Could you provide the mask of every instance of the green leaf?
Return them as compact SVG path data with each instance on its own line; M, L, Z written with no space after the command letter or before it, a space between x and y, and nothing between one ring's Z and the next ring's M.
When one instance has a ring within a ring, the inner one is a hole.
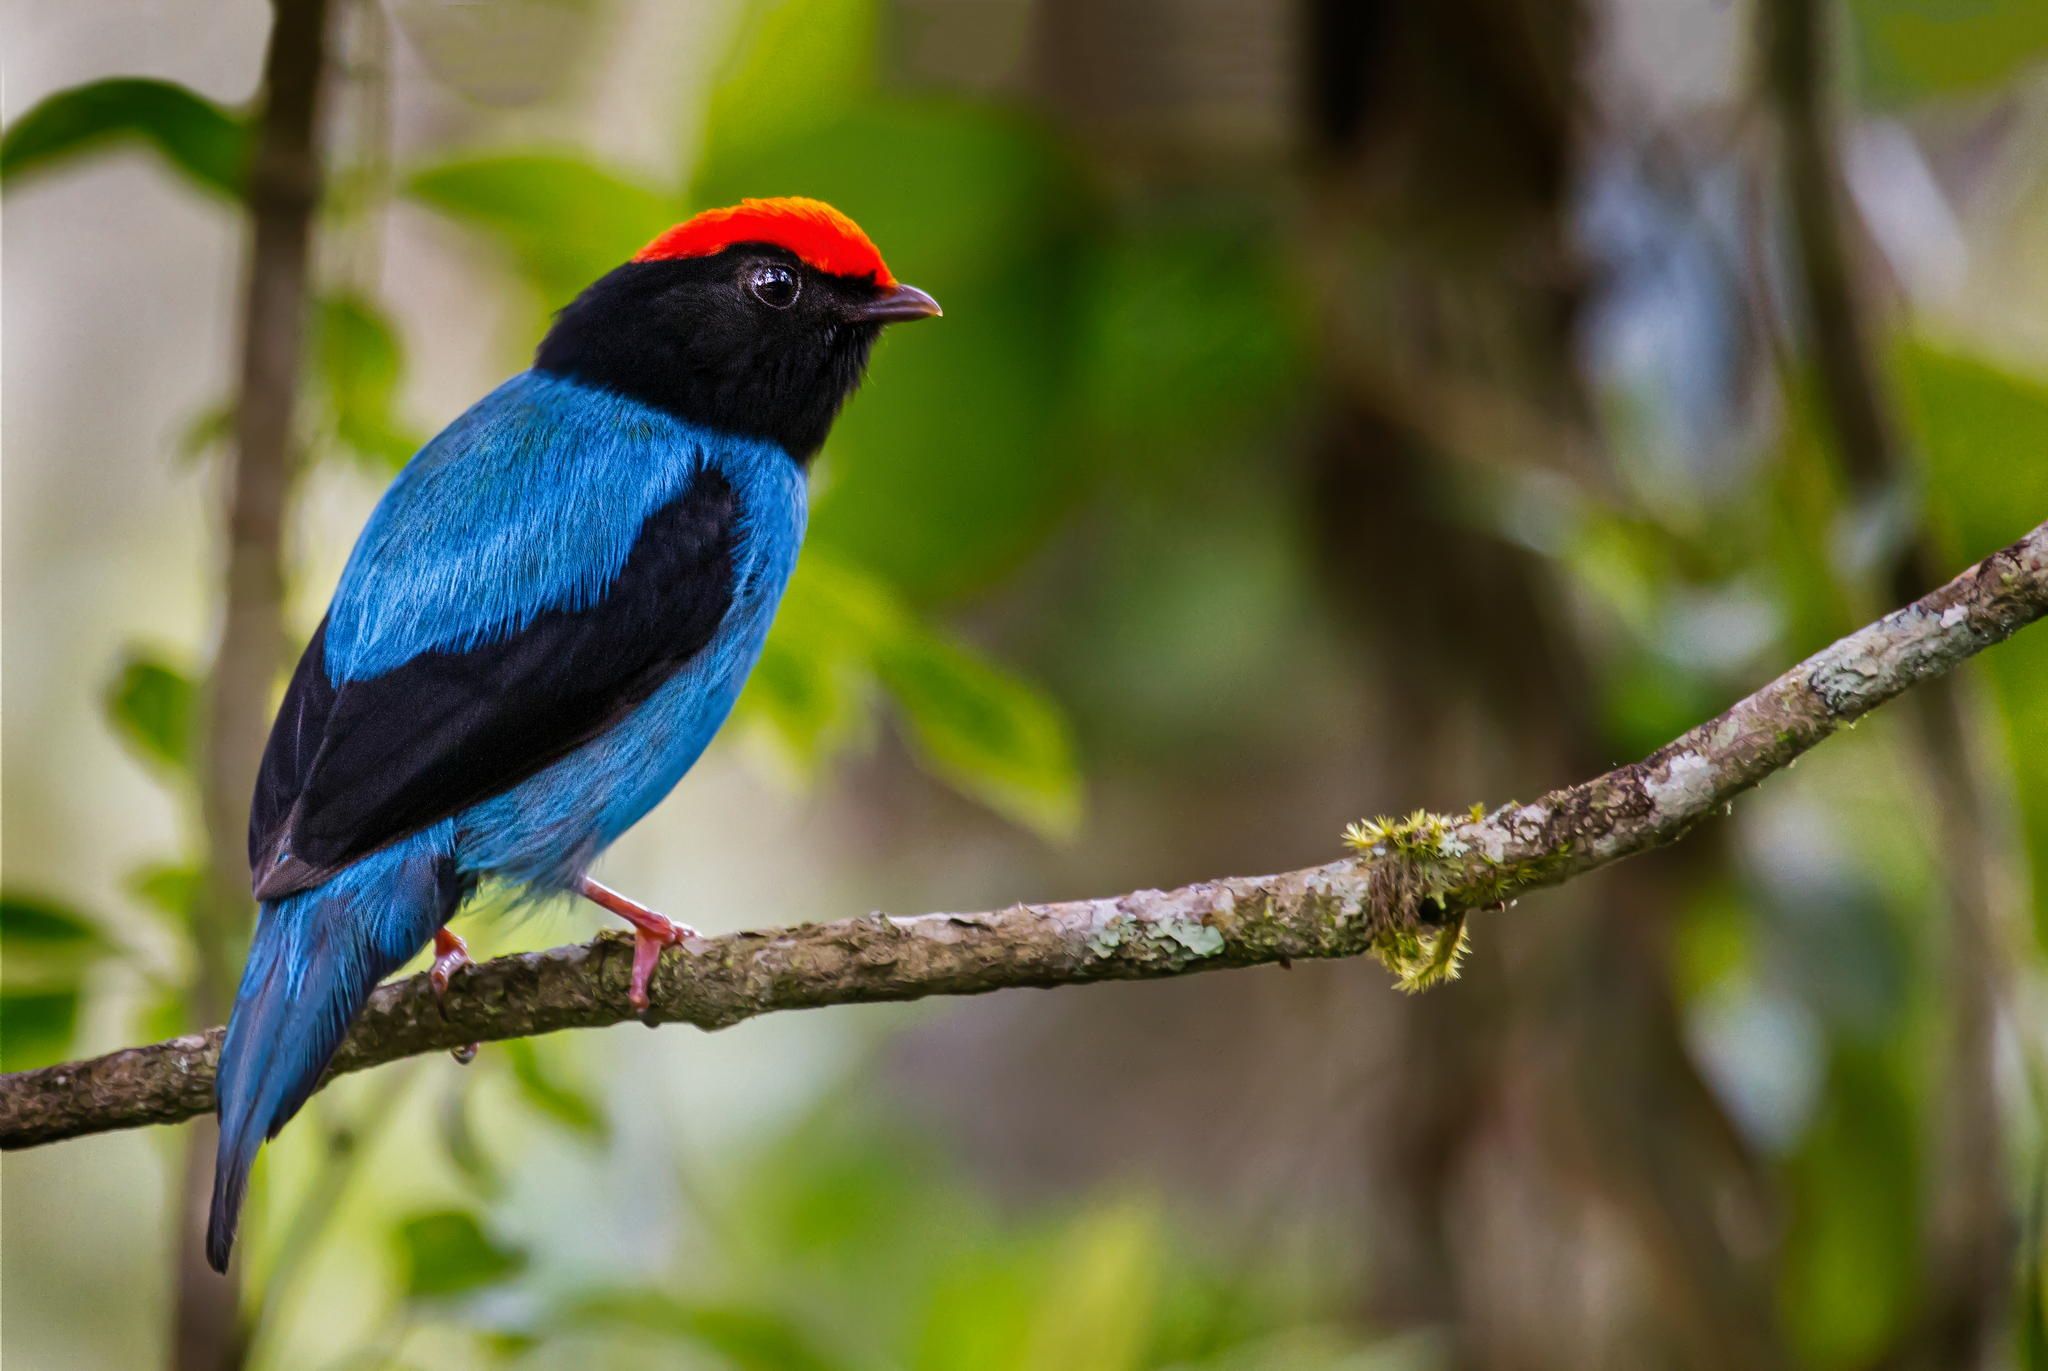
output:
M193 923L204 895L204 874L197 865L157 862L130 872L124 885L142 906L159 914L165 927L180 940L180 946L188 946ZM155 1041L184 1032L193 1026L186 976L153 974L157 992L135 1010L136 1033L145 1041Z
M2048 439L2048 382L1963 352L1915 340L1898 350L1894 369L1910 431L1925 460L1932 503L1957 541L1980 553L2021 537L2048 509L2048 461L2041 456Z
M0 1070L14 1071L49 1065L66 1060L74 1037L80 998L76 990L5 991L0 989Z
M371 302L353 294L337 293L320 300L314 349L316 373L324 389L337 441L373 469L388 474L404 464L422 445L424 438L396 414L403 364L402 345L390 320Z
M458 159L415 172L407 179L406 194L442 215L493 240L538 289L550 307L559 307L597 278L626 259L681 215L677 196L570 154L509 153Z
M1927 504L1937 526L1946 536L1956 567L2021 537L2048 507L2048 388L2048 384L1966 354L1917 343L1902 350L1895 366L1907 425L1927 465ZM2048 947L2048 766L2039 765L2039 741L2048 735L2048 634L2022 633L1974 666L1988 678L2004 721L2027 845L2034 868L2035 930L2041 946Z
M239 198L249 149L249 132L242 117L176 83L142 78L111 78L55 92L18 117L0 138L0 179L11 185L23 174L50 170L79 155L118 143L139 142L160 154L171 167L202 188L230 198Z
M193 681L177 669L139 649L131 648L106 693L106 708L120 735L148 760L177 771L184 771L190 763L196 691Z
M748 681L736 712L741 721L764 723L802 774L811 778L844 749L864 739L869 702L876 689L871 657L876 637L895 631L902 612L882 586L825 554L812 553L800 560L756 669Z
M1063 715L1043 693L968 648L922 624L880 581L825 553L812 553L799 568L741 706L742 717L766 722L805 768L814 768L857 734L862 707L875 684L886 690L900 714L914 757L935 776L1008 818L1048 836L1065 836L1079 820L1081 786L1072 741Z
M179 927L187 925L202 893L204 876L200 869L191 864L157 863L139 868L130 874L127 883L129 889L140 901L165 915Z
M1683 1003L1694 1004L1745 975L1753 974L1755 933L1750 906L1737 889L1724 880L1710 880L1689 892L1680 907L1674 932L1671 974Z
M803 778L813 781L828 763L862 735L870 675L847 658L811 649L805 627L782 628L786 606L747 684L734 716L743 723L762 723Z
M5 957L0 959L0 973L9 969L5 963L15 958L55 952L68 953L103 948L106 940L92 921L75 909L39 897L8 893L0 895L0 945L5 947Z
M418 1215L403 1222L395 1232L407 1296L415 1300L433 1300L468 1294L502 1282L522 1271L527 1263L526 1253L498 1245L484 1232L472 1214L454 1210Z
M807 136L873 87L879 29L875 0L753 0L737 28L741 38L730 53L707 101L706 122L721 156L736 164L746 161L749 149Z
M215 447L225 446L233 437L236 413L230 403L223 401L208 405L193 415L180 432L176 440L174 450L179 462L188 464L197 460Z
M392 321L373 301L351 292L341 291L324 296L316 304L310 342L309 390L318 403L323 432L342 450L379 475L387 476L403 465L424 444L424 435L399 413L399 402L404 363L403 345ZM188 462L232 441L235 417L232 405L224 402L207 406L193 417L178 437L175 451ZM324 450L324 443L315 443L316 452Z
M652 1332L716 1354L737 1371L836 1371L851 1364L834 1357L800 1325L777 1311L747 1306L682 1299L661 1289L602 1290L583 1296L565 1311L564 1322L580 1329L629 1329Z
M2037 0L1850 0L1848 15L1858 92L1867 104L1886 107L1903 105L1933 97L1965 95L1999 87L2048 55L2048 6Z
M109 944L97 926L83 914L61 903L35 896L9 893L0 896L0 1070L17 1070L62 1061L68 1054L77 1021L82 988L90 966L109 951Z
M913 1364L921 1371L977 1371L981 1368L1017 1368L1030 1344L1046 1258L1039 1243L991 1243L949 1262L933 1274L921 1326L916 1331Z
M60 990L69 993L78 990L90 965L111 951L111 944L99 927L84 914L66 905L40 897L9 893L0 896L0 986L11 992Z
M603 1139L609 1132L608 1123L601 1107L590 1094L560 1080L544 1063L542 1049L529 1039L510 1039L500 1046L499 1053L509 1064L524 1099L542 1113L576 1132L595 1139Z
M1080 781L1071 740L1063 716L1043 693L958 644L929 633L908 628L896 638L880 645L876 660L878 675L899 706L916 756L930 770L956 788L979 799L1004 816L1051 837L1070 836L1080 817Z

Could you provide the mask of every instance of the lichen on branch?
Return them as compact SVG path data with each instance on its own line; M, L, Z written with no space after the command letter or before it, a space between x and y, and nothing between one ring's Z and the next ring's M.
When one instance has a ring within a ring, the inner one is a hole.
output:
M1176 975L1305 959L1377 955L1414 989L1454 975L1468 916L1673 840L1841 728L2048 614L2048 523L1927 595L1837 642L1644 759L1529 802L1475 809L1463 818L1425 813L1353 826L1351 855L1322 867L1081 901L1020 905L983 913L861 918L692 939L664 958L653 980L647 1023L685 1022L713 1030L771 1011ZM378 989L336 1056L334 1074L467 1044L627 1021L631 940L609 933L589 943L495 959L460 974L441 1003L421 975ZM0 1147L18 1148L116 1128L178 1121L210 1110L220 1029L72 1063L0 1076Z

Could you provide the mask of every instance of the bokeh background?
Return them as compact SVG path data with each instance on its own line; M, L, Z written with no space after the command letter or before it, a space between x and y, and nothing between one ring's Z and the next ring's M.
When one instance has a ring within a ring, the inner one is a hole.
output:
M2048 515L2048 6L2016 0L327 0L305 355L293 391L281 623L295 655L381 485L419 442L524 361L552 309L674 219L743 194L817 194L851 212L947 317L889 338L821 461L806 559L741 716L675 796L604 860L603 878L707 929L1094 894L1326 861L1359 815L1527 796L1644 752L1844 631ZM410 1062L337 1083L266 1152L232 1285L197 1270L187 1125L9 1154L0 1170L0 1355L12 1367L971 1368L2048 1368L2048 630L2037 630L1826 747L1685 843L1487 917L1461 983L1407 999L1367 962L775 1017L714 1035L623 1027ZM201 1023L248 915L215 899L200 792L217 781L206 693L223 627L223 500L234 461L251 216L243 185L273 12L258 0L10 0L4 15L4 1066L35 1066ZM601 920L569 908L526 921L461 920L479 954L586 938Z

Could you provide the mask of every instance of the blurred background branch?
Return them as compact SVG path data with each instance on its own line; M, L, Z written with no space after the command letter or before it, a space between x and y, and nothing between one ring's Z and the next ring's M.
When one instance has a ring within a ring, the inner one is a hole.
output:
M191 911L193 974L190 1008L196 1029L225 1018L253 911L246 878L245 815L265 740L275 680L288 661L285 612L285 529L297 468L295 421L310 295L312 229L323 188L320 136L327 78L328 0L275 0L276 18L269 37L243 184L249 239L242 312L239 379L232 404L233 436L224 464L224 549L219 638L204 684L196 774L205 847L204 877ZM179 1274L174 1313L174 1365L182 1371L229 1371L242 1365L246 1331L239 1304L240 1272L224 1279L207 1267L202 1252L212 1185L214 1129L202 1125L187 1139L174 1258Z

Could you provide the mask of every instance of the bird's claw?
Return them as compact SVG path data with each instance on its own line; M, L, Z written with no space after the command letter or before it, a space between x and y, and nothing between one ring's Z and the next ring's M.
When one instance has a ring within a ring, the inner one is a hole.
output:
M586 876L576 889L583 896L629 922L635 929L635 943L629 1001L636 1012L644 1015L651 1003L648 988L663 949L698 935L695 929L675 921Z
M435 933L435 957L428 973L428 978L445 1018L445 998L454 972L473 965L465 941L444 927ZM452 1049L451 1054L458 1064L467 1065L475 1059L480 1048L480 1043L472 1042Z
M453 973L472 964L465 941L445 928L435 934L435 957L428 974L429 980L438 1000L445 999Z
M645 1013L650 1006L649 985L663 950L667 947L697 936L697 931L688 925L675 922L653 913L650 919L633 919L635 944L629 1000L636 1012Z

